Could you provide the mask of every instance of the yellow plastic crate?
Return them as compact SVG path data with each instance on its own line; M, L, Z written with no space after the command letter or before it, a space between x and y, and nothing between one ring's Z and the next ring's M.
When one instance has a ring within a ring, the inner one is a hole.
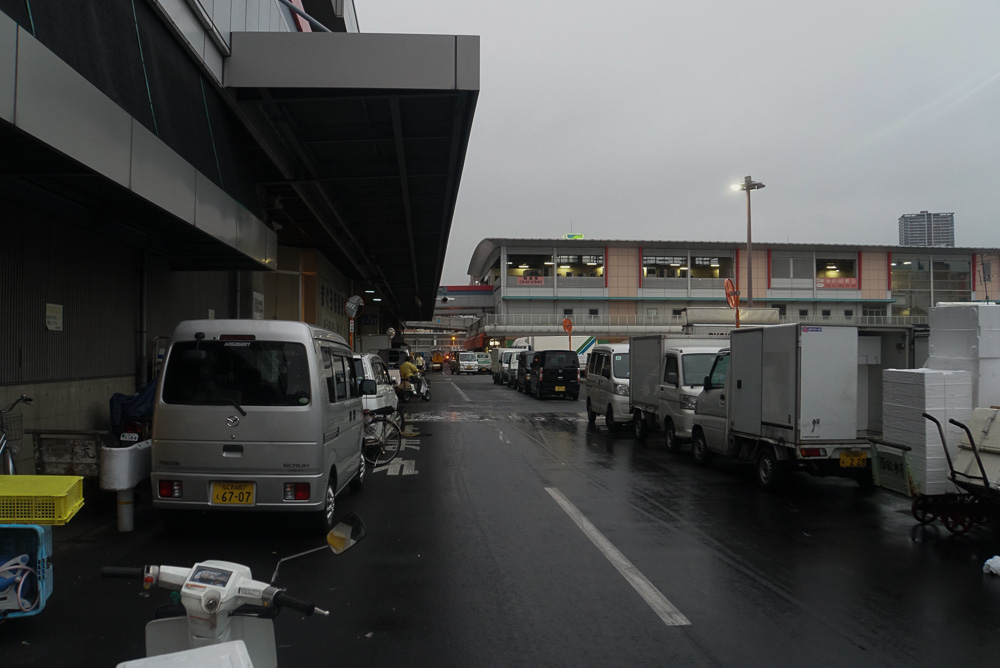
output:
M83 505L82 476L42 476L20 475L0 475L0 523L18 524L63 525L71 519Z

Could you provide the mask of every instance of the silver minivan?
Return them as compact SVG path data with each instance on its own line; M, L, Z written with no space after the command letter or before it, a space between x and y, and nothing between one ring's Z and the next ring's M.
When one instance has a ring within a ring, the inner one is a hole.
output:
M174 331L157 389L152 430L152 491L154 508L177 510L250 510L312 513L318 530L328 531L333 525L335 498L349 483L354 490L363 487L365 468L361 453L362 387L356 374L351 351L342 336L299 322L254 320L196 320L181 322Z
M617 431L623 423L631 422L632 416L629 404L630 375L629 356L629 343L621 344L604 344L596 346L591 350L588 360L586 380L587 396L587 412L589 424L594 424L598 415L603 415L609 431Z

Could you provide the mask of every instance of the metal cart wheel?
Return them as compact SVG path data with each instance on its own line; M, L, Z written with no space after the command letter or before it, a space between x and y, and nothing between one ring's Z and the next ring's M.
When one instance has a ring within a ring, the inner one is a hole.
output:
M922 524L929 524L935 521L938 517L938 513L932 502L927 496L918 494L913 500L911 507L911 513L916 520Z
M966 508L962 507L957 507L949 510L943 518L944 525L950 532L956 535L960 535L969 531L974 525L973 519Z

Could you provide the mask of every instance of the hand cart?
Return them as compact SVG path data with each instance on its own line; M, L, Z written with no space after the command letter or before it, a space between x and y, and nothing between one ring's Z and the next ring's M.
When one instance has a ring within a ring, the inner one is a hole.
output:
M952 418L948 422L960 428L966 433L979 469L979 475L964 473L956 470L949 451L943 428L938 419L926 412L922 416L935 424L939 433L950 473L948 478L961 491L953 493L917 495L912 502L911 511L914 518L924 525L939 519L952 534L964 534L977 525L989 525L1000 526L1000 490L990 483L977 446L968 426Z

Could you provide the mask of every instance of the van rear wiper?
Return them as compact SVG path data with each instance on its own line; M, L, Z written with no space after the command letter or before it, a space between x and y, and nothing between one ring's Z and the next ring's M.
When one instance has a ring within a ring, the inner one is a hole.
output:
M229 398L230 399L225 399L205 401L201 402L204 405L231 405L237 409L244 417L248 414L246 412L236 400Z

